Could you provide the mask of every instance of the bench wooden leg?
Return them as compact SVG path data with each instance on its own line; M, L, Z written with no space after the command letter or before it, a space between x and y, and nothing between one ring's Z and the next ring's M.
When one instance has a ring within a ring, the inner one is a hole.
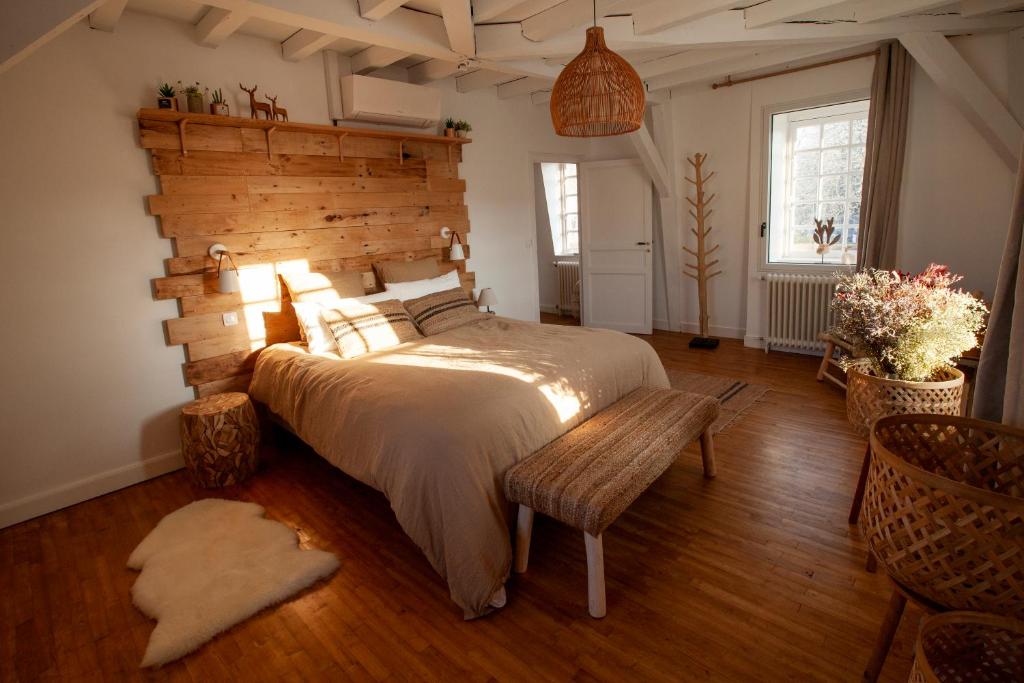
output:
M879 631L875 647L863 675L863 680L867 683L875 683L880 674L892 644L893 639L900 623L907 601L906 597L898 590L894 588L888 608Z
M584 531L588 570L588 600L589 614L594 618L603 618L606 614L605 586L602 538L600 534L595 537Z
M826 377L826 373L829 363L833 356L835 346L834 342L827 342L823 358L816 377L817 381L821 382Z
M700 436L701 453L703 463L704 475L707 479L716 477L716 470L712 432L710 425Z
M514 571L517 573L523 573L527 570L534 517L534 510L524 505L519 505L516 533L516 542L514 564Z

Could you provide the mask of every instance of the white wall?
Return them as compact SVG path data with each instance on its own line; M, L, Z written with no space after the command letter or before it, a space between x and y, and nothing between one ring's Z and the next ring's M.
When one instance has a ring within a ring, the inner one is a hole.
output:
M0 110L0 144L5 160L0 167L0 279L0 314L5 322L0 367L4 390L0 413L0 527L180 467L177 416L180 406L193 397L182 378L183 349L166 346L161 322L179 315L175 301L153 301L150 280L164 274L162 259L172 256L170 241L159 237L157 220L145 214L145 196L159 191L146 152L138 147L135 114L138 107L154 105L156 83L181 79L224 89L235 113L247 113L248 96L238 90L239 81L277 94L294 121L329 123L322 61L318 55L296 64L282 60L277 43L236 34L218 49L199 48L186 24L127 12L113 35L79 24L0 77L0 87L7 95ZM530 152L563 151L585 155L591 145L554 136L545 107L534 107L527 99L497 101L492 89L459 96L450 82L443 84L445 113L472 121L475 130L461 169L472 226L470 267L478 273L478 286L494 287L501 315L537 319L537 284L532 213Z
M717 192L712 237L721 244L720 257L723 274L710 282L712 334L744 338L752 344L761 333L759 296L763 285L747 264L757 259L747 249L760 221L755 188L750 187L752 165L761 163L762 150L755 138L765 106L870 87L872 62L866 59L720 89L672 93L671 103L675 125L675 160L680 171L689 169L683 158L699 152L709 153L709 169L717 172L709 190ZM964 286L992 292L1009 218L1013 172L1000 160L966 119L946 102L922 69L916 68L913 81L901 211L900 256L902 269L920 269L931 261L942 262L965 275ZM953 38L956 48L1005 103L1009 86L1006 34ZM695 329L697 318L696 285L676 272L668 274L668 285L681 291L681 317L683 330ZM683 212L684 222L680 227L685 244L692 246L691 221Z
M540 311L556 313L560 302L557 270L552 265L555 259L554 248L550 220L542 171L540 163L534 163L534 187L538 280L539 284L539 295Z

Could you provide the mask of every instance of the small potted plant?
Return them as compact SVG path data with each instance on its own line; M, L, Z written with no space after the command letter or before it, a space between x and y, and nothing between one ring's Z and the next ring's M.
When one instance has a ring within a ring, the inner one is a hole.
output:
M456 137L462 138L466 138L472 130L472 126L468 122L464 120L460 120L455 123L455 133Z
M178 110L175 87L167 83L163 83L158 90L158 108L161 109Z
M456 122L453 118L449 117L444 120L444 137L454 137L456 128Z
M203 95L200 89L200 85L197 81L196 83L185 87L184 92L186 98L187 110L191 113L203 113Z
M225 100L221 89L219 88L212 91L211 95L210 112L215 115L228 116L230 115L229 106Z

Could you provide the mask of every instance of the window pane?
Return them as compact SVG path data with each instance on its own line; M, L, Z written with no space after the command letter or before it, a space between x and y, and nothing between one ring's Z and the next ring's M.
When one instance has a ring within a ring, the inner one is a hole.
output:
M574 194L573 196L565 196L565 211L568 215L568 213L573 213L577 212L578 208L578 202L577 198Z
M821 178L820 191L819 199L823 200L842 200L846 199L846 175L837 175L835 176L826 176Z
M838 229L845 221L845 204L840 202L829 202L820 204L817 217L824 222L829 218L834 218L834 224Z
M865 147L861 146L852 148L851 170L863 172L865 161Z
M850 203L850 213L848 221L849 224L854 225L859 224L860 212L860 201Z
M798 127L796 132L795 149L800 150L813 149L819 147L821 127L816 125Z
M860 200L862 193L862 188L863 176L861 172L856 172L851 175L850 182L850 199Z
M845 145L849 143L849 121L842 121L833 123L826 123L823 130L822 143L822 147L829 147L841 145Z
M812 229L796 229L793 233L793 245L809 245L813 243L813 239L812 235L813 231Z
M821 152L821 174L827 174L842 173L847 171L848 167L848 163L849 149L845 147L840 148L828 149Z
M855 250L857 244L858 232L859 231L858 227L848 227L846 233L846 244L854 248Z
M566 177L564 184L564 189L565 193L570 194L577 194L577 181L576 177Z
M796 201L816 201L818 198L818 184L816 178L812 177L796 178L793 182L793 192L792 199Z
M564 218L565 222L565 226L566 232L574 232L578 231L578 215L574 213L566 214Z
M851 122L852 133L851 142L855 144L866 144L867 126L867 119L857 119Z
M817 175L819 171L820 152L814 151L812 152L801 152L794 154L793 161L793 177L801 177L813 175Z
M815 212L816 204L798 204L793 207L793 226L808 226L812 224L815 216Z
M564 176L568 178L569 177L575 177L577 174L577 168L575 164L564 164Z

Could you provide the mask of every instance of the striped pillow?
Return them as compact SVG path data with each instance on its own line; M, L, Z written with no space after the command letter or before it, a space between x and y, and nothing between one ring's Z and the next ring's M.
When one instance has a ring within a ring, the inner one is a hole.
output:
M389 300L373 303L362 303L351 299L337 302L323 309L321 316L330 329L338 346L340 355L344 358L354 358L363 354L387 349L422 337L400 300Z
M404 306L420 330L427 336L435 335L478 320L487 319L487 314L481 313L475 304L470 301L464 289L459 287L404 301Z

